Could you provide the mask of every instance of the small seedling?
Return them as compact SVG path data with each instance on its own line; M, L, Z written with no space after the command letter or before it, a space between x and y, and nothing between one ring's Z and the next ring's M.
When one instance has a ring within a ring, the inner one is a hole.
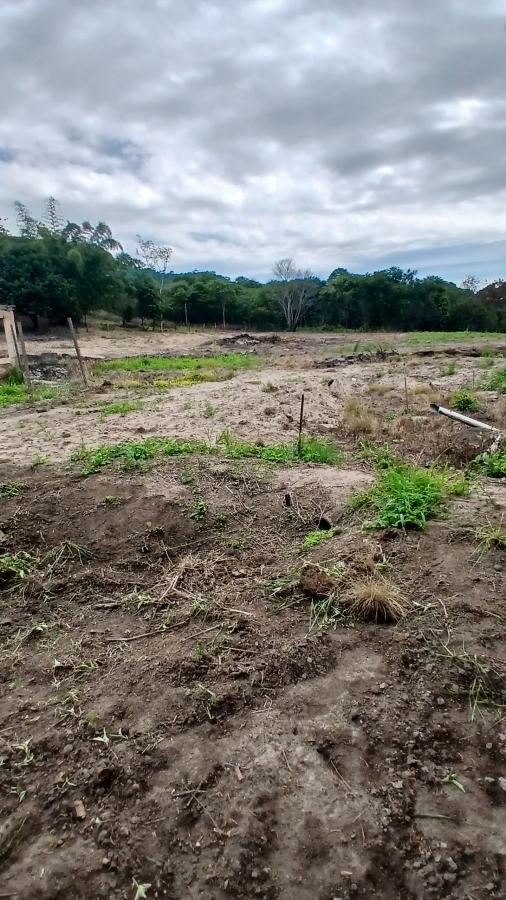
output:
M119 497L112 495L107 495L102 498L101 505L108 507L116 505L120 503L121 501Z
M210 418L214 416L216 412L216 408L213 406L209 400L208 399L205 403L204 408L204 413L203 413L206 418Z
M0 582L2 578L13 577L23 579L29 576L32 572L36 564L36 559L30 554L24 551L20 551L16 553L9 553L0 555Z
M31 742L31 738L29 738L15 745L14 744L15 748L23 753L23 758L20 765L27 766L33 761L34 757L30 746Z
M215 515L215 527L219 529L223 529L227 527L228 521L227 517L225 513L220 512Z
M32 468L49 464L49 458L44 455L39 453L34 456L31 463Z
M26 789L22 789L19 785L10 788L10 793L16 795L19 803L23 802L27 794Z
M457 789L463 793L466 792L464 787L460 781L455 773L449 773L441 779L443 784L450 784L457 788Z
M151 887L151 883L138 883L134 877L133 881L133 885L135 892L133 900L145 900L148 895L148 891Z
M191 484L194 480L194 476L192 470L186 467L181 470L181 482L186 485Z
M207 644L203 641L199 641L195 646L194 651L196 657L200 660L204 659L208 654Z
M270 393L276 391L276 389L272 382L268 381L268 382L262 384L261 387L261 391L265 393Z

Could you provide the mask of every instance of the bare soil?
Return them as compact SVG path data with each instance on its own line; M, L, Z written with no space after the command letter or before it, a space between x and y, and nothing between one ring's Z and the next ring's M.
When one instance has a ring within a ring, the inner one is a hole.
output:
M483 448L485 439L428 412L429 402L484 374L473 356L459 358L456 375L441 376L442 358L407 357L320 369L313 364L328 356L327 338L309 335L260 348L258 367L230 378L156 394L148 384L141 392L146 408L119 418L102 419L95 403L136 394L115 382L69 398L68 403L1 411L0 480L25 484L18 496L0 498L0 554L30 553L24 578L6 577L0 584L0 896L31 900L118 898L325 900L374 897L396 900L504 898L506 878L506 551L480 547L474 532L479 525L505 523L506 500L503 482L479 478L469 498L451 501L448 518L430 522L425 532L363 531L362 516L346 514L346 500L376 477L358 451L363 437L389 443L400 454L423 464L439 460L461 466ZM211 439L226 428L249 441L293 440L301 391L306 393L307 431L336 441L343 453L343 466L278 466L212 457L156 459L135 475L111 467L87 478L67 462L73 448L156 434ZM348 586L381 567L401 589L409 604L408 616L395 626L347 619L330 628L310 627L311 599L300 577L308 560L328 570L344 566ZM502 399L479 391L480 415L505 426ZM312 551L302 544L324 515L336 530ZM360 430L347 404L356 399L365 407L366 431ZM29 466L36 452L49 456L50 464ZM212 418L204 415L205 400L217 408ZM168 342L163 352L185 352Z

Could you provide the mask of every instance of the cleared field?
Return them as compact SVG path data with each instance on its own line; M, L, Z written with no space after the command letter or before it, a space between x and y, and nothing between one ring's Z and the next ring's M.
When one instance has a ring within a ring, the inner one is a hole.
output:
M92 334L81 341L94 379L88 392L46 376L38 388L54 392L47 398L0 409L0 679L1 895L19 898L278 898L284 900L347 898L501 898L504 894L506 847L506 457L503 444L487 454L492 438L431 413L430 402L472 406L472 415L506 429L504 336L445 336L442 350L423 341L410 347L404 336L294 335L274 343L244 339L223 343L221 335L130 335L128 346ZM298 436L301 393L305 395L304 435Z

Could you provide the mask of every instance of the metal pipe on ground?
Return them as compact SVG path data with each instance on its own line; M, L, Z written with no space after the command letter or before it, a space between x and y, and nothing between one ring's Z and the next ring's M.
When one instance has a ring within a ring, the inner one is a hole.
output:
M472 427L492 432L497 434L501 434L500 430L486 423L481 422L455 411L433 403L431 405L431 409L438 413Z

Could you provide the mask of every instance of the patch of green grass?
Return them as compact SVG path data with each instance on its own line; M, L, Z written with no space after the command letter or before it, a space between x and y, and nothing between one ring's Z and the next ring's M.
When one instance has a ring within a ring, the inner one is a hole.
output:
M369 439L365 439L360 442L359 449L359 458L371 462L375 468L381 471L393 467L400 462L392 450L386 445L380 445L375 443Z
M456 361L452 360L441 367L440 375L443 377L451 376L455 374L457 370L457 366Z
M118 505L121 501L119 497L112 495L107 495L102 498L101 505L106 506L113 506Z
M188 370L216 368L232 369L252 367L258 362L258 357L247 354L231 353L233 354L221 354L205 357L183 357L141 356L102 361L94 364L93 369L94 375L112 371L126 371L130 372L141 371Z
M92 449L83 448L73 453L70 462L84 462L83 475L90 475L115 462L120 462L125 470L137 469L145 461L159 455L189 455L195 453L214 454L221 452L230 459L253 458L269 462L284 464L292 464L300 461L304 462L338 465L341 459L340 453L332 444L317 438L304 438L301 444L301 451L299 456L297 443L270 445L256 445L234 439L226 431L220 438L216 446L212 446L204 442L191 440L183 441L171 438L154 437L141 441L130 440L114 445L102 445Z
M463 342L476 339L483 340L504 340L504 334L500 333L471 331L437 332L426 332L420 331L411 333L404 339L403 343L412 346L418 346L424 344L431 344L443 342Z
M481 353L481 362L480 367L484 369L488 369L493 367L495 363L497 356L497 352L491 349L487 349Z
M354 496L348 504L349 511L355 511L367 506L377 511L375 517L364 525L369 528L410 528L424 530L427 520L446 513L446 500L450 495L465 496L469 491L469 484L464 475L434 468L426 469L407 464L398 464L383 472L376 483L368 490Z
M111 402L103 405L100 410L102 419L112 415L118 415L123 417L130 412L142 410L144 405L141 401L135 400L122 400L124 401Z
M27 485L19 482L10 481L8 482L0 482L0 497L13 497L18 495L24 491Z
M478 551L482 552L488 552L494 548L506 550L506 531L501 524L495 525L490 523L481 526L475 530L474 534L479 543Z
M4 408L16 404L26 404L32 400L26 384L12 383L4 381L0 383L0 408ZM34 401L56 398L59 389L50 387L35 387L32 393Z
M479 403L474 393L468 389L463 389L454 393L451 398L451 407L463 413L472 412L477 412L479 408Z
M204 405L204 411L203 413L204 417L209 418L214 417L215 413L216 413L216 409L213 405L209 400L206 400L206 401Z
M506 394L506 368L501 368L496 371L487 382L484 386L486 390L490 390L497 391L503 394Z
M337 529L335 528L325 530L317 529L308 533L305 537L302 545L304 549L313 549L318 546L323 542L331 538L335 535Z

